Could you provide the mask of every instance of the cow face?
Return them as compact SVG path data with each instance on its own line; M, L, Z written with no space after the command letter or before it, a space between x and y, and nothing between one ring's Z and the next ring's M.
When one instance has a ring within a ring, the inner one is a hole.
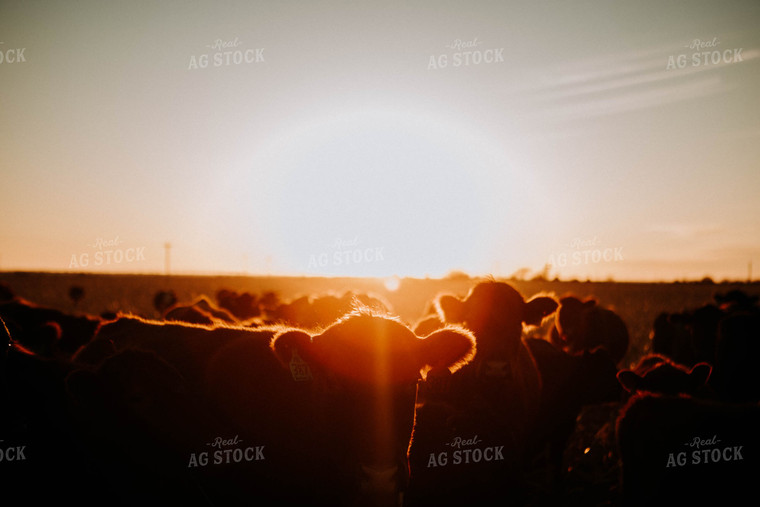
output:
M682 364L691 365L695 363L695 356L688 319L684 314L662 312L655 318L650 336L653 353L662 354Z
M417 380L425 367L456 369L473 357L475 345L473 336L462 329L447 327L421 339L399 321L391 318L359 312L348 315L319 334L311 336L295 330L275 336L272 346L281 362L291 368L294 375L311 375L315 384L315 394L319 401L321 421L317 422L325 439L332 447L333 457L346 480L346 486L361 502L385 498L380 503L395 503L407 476L406 455L413 424Z
M584 302L574 297L565 297L560 300L559 309L557 313L556 326L562 340L565 344L569 345L572 351L582 350L584 348L583 343L585 332L585 322L584 316L586 311L596 305L595 301L591 300Z
M548 297L537 297L526 303L519 292L505 282L480 282L473 287L467 297L462 300L450 295L443 295L437 301L437 306L441 319L446 322L461 323L473 332L477 338L479 359L494 362L493 367L497 369L504 369L497 363L514 360L520 347L523 324L538 325L542 319L555 311L557 307L556 301Z

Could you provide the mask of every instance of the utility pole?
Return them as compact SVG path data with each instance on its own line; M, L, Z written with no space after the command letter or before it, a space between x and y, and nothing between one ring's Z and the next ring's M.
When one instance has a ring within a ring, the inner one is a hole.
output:
M165 275L169 275L170 271L170 255L171 243L167 242L164 244L165 252Z

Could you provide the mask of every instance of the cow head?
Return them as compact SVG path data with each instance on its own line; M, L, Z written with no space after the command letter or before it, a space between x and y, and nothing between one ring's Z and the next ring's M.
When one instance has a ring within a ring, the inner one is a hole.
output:
M557 303L553 298L542 296L536 297L526 302L518 291L508 284L501 282L487 281L476 284L463 300L451 295L443 295L438 298L436 305L441 319L446 322L463 324L474 333L478 341L478 352L480 360L485 358L496 363L515 357L521 342L523 324L532 325L539 325L543 318L553 313L557 307Z
M557 311L556 324L557 330L563 343L570 347L571 351L583 350L585 347L583 343L585 331L585 313L596 306L596 301L592 299L584 301L572 296L567 296L560 299L559 308Z
M641 359L637 367L632 370L624 369L618 372L617 377L621 385L630 393L645 392L674 395L679 394L695 394L706 385L713 368L707 363L701 362L690 368L673 361L664 356L651 354Z
M693 345L689 320L685 314L681 313L675 313L661 312L655 319L650 333L651 347L653 353L665 355L678 362L685 365L691 365L695 364L695 353Z
M426 368L455 370L472 358L475 350L474 337L466 330L449 326L421 338L397 319L360 310L350 313L316 335L294 330L282 332L273 338L271 346L282 363L291 369L294 379L313 379L321 411L323 435L333 448L333 458L342 462L339 466L356 498L374 502L383 499L380 503L394 504L407 479L406 454L413 425L417 382Z

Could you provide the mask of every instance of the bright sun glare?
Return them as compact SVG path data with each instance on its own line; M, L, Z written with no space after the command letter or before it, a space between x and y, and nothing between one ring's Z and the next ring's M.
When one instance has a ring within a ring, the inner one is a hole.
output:
M258 203L253 213L266 209L273 210L268 225L280 241L272 247L285 270L297 274L359 276L442 276L453 270L488 271L487 260L489 240L484 231L493 230L496 206L511 197L503 195L495 199L494 185L503 186L506 174L503 151L498 147L490 146L467 129L453 127L443 121L384 111L364 111L330 118L302 126L268 147L265 155L260 154L256 164L264 165L269 177L251 184L264 185L268 188L267 203Z

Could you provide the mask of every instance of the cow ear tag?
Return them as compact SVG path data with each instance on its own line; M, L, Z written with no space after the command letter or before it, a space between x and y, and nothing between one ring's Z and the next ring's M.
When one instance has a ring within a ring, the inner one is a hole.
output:
M290 361L290 370L295 381L311 381L313 378L310 368L307 362L302 359L298 353L296 348L293 348L292 357Z

